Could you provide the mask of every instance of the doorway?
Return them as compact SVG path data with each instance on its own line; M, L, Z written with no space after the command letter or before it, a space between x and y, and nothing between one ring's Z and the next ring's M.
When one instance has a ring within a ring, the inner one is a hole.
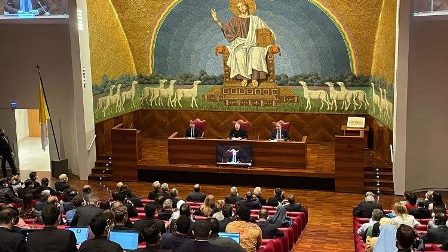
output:
M16 109L15 112L16 128L18 153L17 154L19 161L20 172L23 174L27 174L31 171L50 171L50 163L49 146L46 146L45 152L42 148L41 139L41 133L39 121L39 109Z

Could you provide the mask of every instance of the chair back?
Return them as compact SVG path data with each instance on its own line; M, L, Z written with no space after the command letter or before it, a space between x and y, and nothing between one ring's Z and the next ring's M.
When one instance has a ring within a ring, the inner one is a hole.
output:
M240 128L244 129L244 130L248 131L250 127L250 122L248 121L242 120L244 119L240 119L236 121L231 122L234 124L238 122L240 124Z
M273 121L272 124L273 129L275 129L275 127L276 123L280 123L282 129L288 131L289 131L290 122L284 122L283 120L279 120L278 122Z
M206 120L201 120L200 118L196 118L196 119L190 121L190 123L196 124L195 125L195 127L199 129L200 132L199 133L200 136L203 137L205 133Z

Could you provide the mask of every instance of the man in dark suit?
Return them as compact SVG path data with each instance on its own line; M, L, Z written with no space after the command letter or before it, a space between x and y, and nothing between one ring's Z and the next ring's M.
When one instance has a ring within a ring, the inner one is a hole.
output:
M49 251L56 252L73 252L77 251L75 234L69 230L60 230L56 228L60 222L60 212L57 206L52 204L45 206L41 213L41 217L45 225L44 229L29 234L27 244L27 252L45 252Z
M98 215L102 213L104 211L103 210L97 207L98 201L99 201L98 197L94 196L89 197L89 202L87 206L82 206L78 207L74 217L71 223L72 226L77 226L81 227L88 226L93 217Z
M438 227L429 229L428 232L421 237L426 243L434 243L441 244L448 240L448 228L446 225L446 214L442 212L437 212L435 215L435 224L439 226Z
M25 252L26 248L25 239L23 235L16 233L11 231L14 225L15 221L15 215L13 209L7 208L0 211L0 250L3 251Z
M225 203L228 204L234 204L240 201L244 199L242 197L238 195L237 188L235 187L231 187L230 194L229 196L225 197Z
M259 187L255 187L253 191L253 195L259 200L262 205L266 205L267 202L265 198L262 197L261 192L261 188Z
M157 226L154 222L152 222L145 228L143 232L144 240L146 243L146 247L144 248L140 248L139 247L138 252L168 252L172 250L168 250L162 249L160 243L159 245L160 232L159 228Z
M246 195L246 201L245 199L244 204L250 209L260 209L262 206L260 202L257 198L253 196L252 192L247 192Z
M409 214L414 216L417 219L422 219L431 218L431 212L429 209L425 208L425 202L422 200L418 200L417 203L417 207L409 211Z
M170 249L174 251L175 250L181 247L185 244L188 243L192 243L193 241L189 235L188 234L190 229L191 221L187 216L181 215L175 222L176 230L173 230L173 232L163 234L160 241L160 247L164 249Z
M114 242L107 239L108 232L107 227L108 226L106 218L100 215L93 217L89 225L92 232L95 236L93 239L90 239L83 242L80 247L80 252L97 251L101 251L122 252L123 248L118 244Z
M272 140L281 140L288 141L289 139L289 134L287 130L281 128L280 122L275 124L275 129L273 130L269 139Z
M59 195L60 193L54 189L49 186L49 179L45 177L44 176L41 180L41 185L37 188L36 189L33 194L33 197L36 199L40 198L42 191L47 190L49 190L51 195L53 196L55 195Z
M383 209L381 205L381 204L375 202L374 194L371 192L367 192L366 195L365 199L358 204L358 206L353 209L353 214L355 217L366 218L371 218L373 209L378 209L382 210Z
M268 211L265 209L261 209L259 212L259 222L256 224L261 228L262 232L262 238L265 239L272 239L278 237L283 237L284 235L283 231L279 230L277 226L274 224L267 222L268 215Z
M59 177L59 181L55 182L55 187L56 191L61 192L59 193L65 192L63 191L71 186L68 183L68 176L65 174L60 174Z
M218 220L214 218L209 218L211 219L206 219L210 222L211 228L211 232L209 240L210 243L221 247L225 249L229 252L245 252L245 251L237 242L230 238L224 237L219 237L219 224Z
M165 225L163 221L158 219L154 219L155 213L157 209L157 205L155 202L151 202L147 204L146 204L144 208L145 215L145 219L141 219L135 222L133 227L143 235L143 232L144 228L148 226L150 222L155 222L155 223L159 229L161 234L165 233L166 231Z
M194 123L190 121L190 123L189 127L186 131L186 137L189 137L196 138L200 137L200 132L198 128L196 128Z
M291 212L305 212L306 210L301 204L296 202L294 194L290 194L289 196L288 194L288 204L285 205L285 207L286 211Z
M185 243L176 251L181 252L189 252L193 251L198 252L223 252L228 251L222 247L209 243L209 237L211 230L211 226L209 221L205 220L202 220L195 222L193 229L195 240L191 243Z
M36 189L40 186L40 183L37 181L38 177L36 172L30 172L29 174L29 178L32 182L33 184L33 188Z
M6 167L6 161L7 161L12 171L12 175L17 175L17 172L13 158L14 153L10 145L10 142L3 129L0 129L0 155L2 156L1 165L2 170L3 174L3 178L7 176Z
M8 179L4 178L1 180L0 191L0 202L3 203L22 203L22 199L18 198L14 192L10 184L9 183Z
M269 198L267 204L268 205L274 207L276 207L285 200L284 193L284 191L280 188L276 188L274 191L274 197Z
M225 232L226 226L231 222L234 220L233 216L233 209L232 205L228 204L225 204L223 207L222 212L224 219L220 221L219 222L219 232Z
M241 128L239 123L237 121L234 126L234 129L231 130L228 137L230 139L236 139L240 140L243 139L247 139L248 137L247 132L243 129Z
M192 192L188 193L187 198L186 196L186 201L200 202L204 202L204 201L206 197L206 193L205 195L202 191L201 193L201 188L199 184L195 184L193 188L195 190Z

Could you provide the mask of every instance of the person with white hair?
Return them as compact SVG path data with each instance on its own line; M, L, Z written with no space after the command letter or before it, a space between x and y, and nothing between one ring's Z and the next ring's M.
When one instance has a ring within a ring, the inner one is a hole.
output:
M199 184L195 184L193 187L193 189L194 191L187 194L186 201L195 202L204 202L205 199L207 195L201 191L201 187Z
M233 186L230 190L230 195L226 197L225 198L225 203L228 204L234 204L244 199L243 197L239 196L237 191L237 187Z
M156 198L158 197L161 185L159 181L155 181L154 183L153 181L153 191L152 191L148 194L148 198L152 200L158 199Z
M171 199L167 199L163 202L162 206L162 210L158 215L158 219L165 221L169 221L173 213L172 208L172 203Z
M55 182L55 190L62 193L65 189L70 188L70 185L68 183L68 178L67 174L60 174L59 177L59 181Z
M372 216L372 212L374 209L378 209L383 210L382 205L376 202L375 201L374 194L371 192L367 192L364 200L359 203L353 210L353 214L355 217L366 218L371 218Z
M260 187L255 187L253 191L253 195L259 200L262 205L266 205L266 199L262 197L261 192L262 194L262 191Z

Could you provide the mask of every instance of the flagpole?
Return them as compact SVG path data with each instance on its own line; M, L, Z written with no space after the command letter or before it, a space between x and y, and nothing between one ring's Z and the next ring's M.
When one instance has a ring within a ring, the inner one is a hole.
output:
M46 95L43 82L42 79L41 72L40 74L40 69L39 65L36 65L36 66L40 81L40 85L41 85L44 98L45 102L45 104L47 107L50 123L54 140L54 141L56 148L58 159L59 160L61 160L59 150L56 139L53 125L49 107L48 104Z

